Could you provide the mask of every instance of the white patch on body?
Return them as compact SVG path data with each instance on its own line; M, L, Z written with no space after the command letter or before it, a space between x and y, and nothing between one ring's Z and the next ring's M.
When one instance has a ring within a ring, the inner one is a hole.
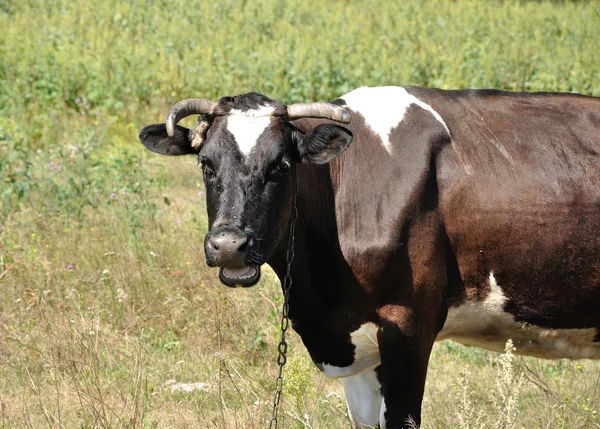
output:
M352 376L341 378L344 389L349 414L354 427L360 428L367 427L375 427L379 422L382 399L380 391L381 387L377 378L374 367Z
M350 334L352 343L355 347L354 354L354 363L346 367L339 367L324 363L319 365L327 376L333 378L346 377L351 376L372 368L380 364L380 358L377 337L378 326L371 322L363 324L355 331Z
M386 429L386 424L385 415L386 407L384 398L382 398L380 410L379 425L379 429Z
M344 100L347 106L354 111L360 113L363 117L367 126L380 137L383 145L386 150L391 153L391 143L389 139L391 130L401 123L409 106L414 104L432 113L436 120L442 124L450 136L449 130L441 116L430 106L407 92L405 88L389 86L391 87L362 87L354 90L340 98Z
M443 329L439 333L435 341L451 339L463 344L502 352L508 338L512 339L518 354L548 358L563 358L578 359L589 358L596 359L600 358L600 343L594 343L596 329L548 329L533 325L515 322L514 316L504 310L506 296L498 285L492 271L489 277L490 293L483 301L469 301L457 307L450 308Z
M274 107L270 106L261 106L259 109L244 111L232 109L227 118L227 129L234 137L242 154L247 156L257 144L258 139L267 127L271 120L271 116L274 111Z

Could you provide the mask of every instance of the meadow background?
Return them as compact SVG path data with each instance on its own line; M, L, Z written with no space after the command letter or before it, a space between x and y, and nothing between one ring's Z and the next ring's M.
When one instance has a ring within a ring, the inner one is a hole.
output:
M319 0L290 1L74 0L0 0L0 428L262 428L271 412L281 294L279 283L268 275L252 290L231 290L219 284L215 271L205 267L202 246L206 225L202 178L193 158L177 159L150 154L140 145L136 134L145 125L162 121L171 104L184 97L205 97L213 99L254 90L286 102L329 100L362 85L420 85L446 88L483 87L531 91L571 91L600 96L600 2ZM495 354L446 342L435 345L424 403L424 428L600 428L600 366L597 362L547 361ZM291 335L280 427L334 428L348 426L341 384L317 373L296 334ZM181 391L181 383L198 383L194 392Z

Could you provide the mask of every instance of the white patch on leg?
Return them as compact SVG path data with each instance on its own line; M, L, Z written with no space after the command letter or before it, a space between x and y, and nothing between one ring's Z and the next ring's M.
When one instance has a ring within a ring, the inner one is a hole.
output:
M355 331L350 334L352 343L355 347L354 354L354 360L353 364L347 367L339 367L325 363L322 363L318 365L327 376L333 378L346 377L354 375L376 366L380 364L380 358L377 337L378 326L371 322L362 325Z
M362 87L354 90L340 98L344 100L347 106L354 111L360 113L363 117L367 126L380 137L383 145L386 150L391 153L391 143L389 139L391 130L400 124L404 118L406 111L410 105L414 104L432 113L436 120L442 124L450 136L449 130L441 116L430 106L407 92L405 88L389 86L391 87Z
M585 358L600 359L600 343L594 341L596 334L596 329L592 328L584 329L549 329L529 324L516 322L513 315L503 309L507 299L491 271L488 278L490 290L488 296L483 300L478 301L472 300L464 303L457 307L450 308L443 328L439 333L435 341L451 339L463 344L474 346L496 351L503 352L506 341L512 339L518 354L547 358L561 358L580 359Z
M247 156L256 145L259 138L271 121L271 116L274 111L274 107L270 106L261 106L260 109L244 111L232 109L227 118L227 129L234 137L242 154Z
M385 414L386 410L385 399L382 397L381 405L380 410L379 425L379 429L385 429L386 427Z
M345 377L341 379L343 385L349 412L354 427L359 428L375 427L379 421L382 400L380 391L381 387L377 378L374 368L371 368L353 376Z

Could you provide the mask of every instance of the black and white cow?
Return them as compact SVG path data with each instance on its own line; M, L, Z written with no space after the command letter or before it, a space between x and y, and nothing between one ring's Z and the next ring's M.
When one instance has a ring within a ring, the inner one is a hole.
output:
M165 124L151 125L141 130L140 139L148 149L166 155L196 154L202 164L210 228L205 243L207 264L220 267L221 280L228 285L251 286L258 281L261 264L268 263L282 280L285 274L290 219L297 185L296 257L292 269L293 286L290 293L290 318L318 368L331 377L341 377L353 424L402 429L410 417L419 424L429 355L434 341L446 339L499 351L511 337L519 354L551 358L600 358L600 98L556 93L513 93L490 90L450 91L412 87L362 87L328 103L286 105L256 93L223 98L216 103L201 99L184 100L174 105ZM201 113L199 125L194 131L175 125L182 117Z

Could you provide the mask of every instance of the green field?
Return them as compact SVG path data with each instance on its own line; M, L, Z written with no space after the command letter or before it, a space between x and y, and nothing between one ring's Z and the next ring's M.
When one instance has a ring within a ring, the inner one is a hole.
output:
M484 87L515 90L571 91L600 96L600 2L484 1L232 1L133 0L129 2L89 0L0 0L0 428L263 428L268 418L277 368L278 316L282 302L280 286L271 274L250 290L226 289L204 264L203 239L207 227L203 187L195 159L162 158L145 151L136 137L141 126L161 121L174 101L190 97L214 98L256 90L284 102L329 100L362 85L421 85L447 88ZM600 363L587 361L548 361L499 355L445 341L434 348L424 403L424 428L600 428ZM290 361L286 367L282 428L333 428L348 426L341 384L318 374L296 334L291 335ZM177 383L205 383L202 389L188 393L175 390Z

